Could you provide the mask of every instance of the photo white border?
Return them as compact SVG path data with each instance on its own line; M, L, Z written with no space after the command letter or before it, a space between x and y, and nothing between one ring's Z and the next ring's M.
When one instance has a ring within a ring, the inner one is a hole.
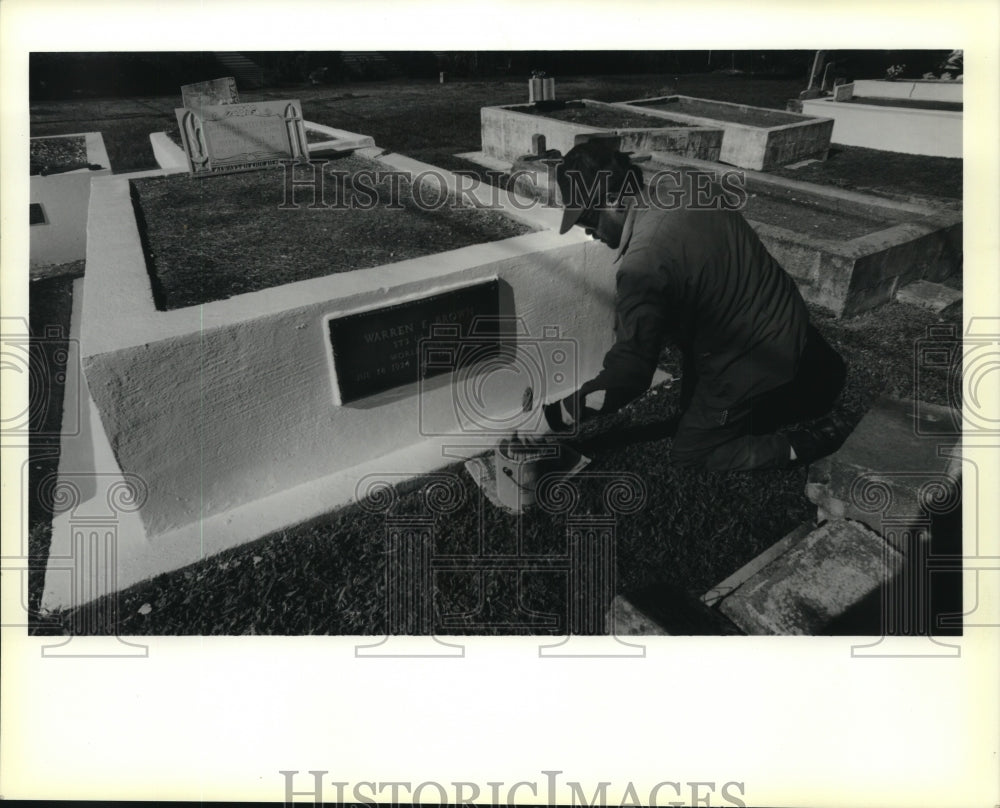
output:
M144 638L150 656L139 659L47 659L39 651L53 639L24 637L24 629L3 629L0 783L3 798L277 800L284 798L283 770L327 770L325 781L545 782L544 770L561 770L559 781L580 780L589 795L601 780L620 790L631 781L642 796L658 781L742 781L747 805L994 806L998 796L998 631L967 629L960 659L853 659L848 638L672 638L648 642L645 659L539 659L536 639L468 640L464 659L355 659L352 638ZM420 3L88 2L6 0L0 6L2 221L0 296L4 316L26 316L28 251L27 54L31 51L268 49L331 50L576 49L965 48L965 317L998 315L998 7L995 2L840 2L835 4L715 2ZM978 553L997 556L997 447L967 447L979 465L984 512ZM4 556L20 554L17 483L24 452L3 448L3 511ZM980 574L979 609L997 615L997 572ZM996 378L981 392L987 411L998 412ZM9 612L19 587L3 586L3 612ZM545 801L524 790L520 801Z

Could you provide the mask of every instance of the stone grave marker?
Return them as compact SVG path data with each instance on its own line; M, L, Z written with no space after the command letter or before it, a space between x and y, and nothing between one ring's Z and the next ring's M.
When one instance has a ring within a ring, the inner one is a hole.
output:
M331 351L340 403L345 404L423 379L468 366L470 362L497 356L501 348L501 334L497 326L499 322L499 282L495 280L357 314L329 318L328 325Z
M185 85L181 86L182 100L182 107L189 108L235 104L240 103L235 78L231 77L225 77L213 80Z
M850 101L853 97L854 83L844 83L846 84L835 85L833 88L833 99L835 102Z
M266 168L290 159L303 161L309 158L300 103L297 99L174 109L191 173L196 176L205 176Z
M555 82L554 78L545 76L544 73L532 76L529 80L528 84L529 88L529 103L537 103L541 101L555 101Z

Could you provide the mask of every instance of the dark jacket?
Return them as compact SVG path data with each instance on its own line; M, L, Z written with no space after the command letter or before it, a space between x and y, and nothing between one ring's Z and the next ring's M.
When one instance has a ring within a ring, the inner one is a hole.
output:
M613 409L642 394L649 386L661 352L668 341L681 349L698 376L698 400L711 407L725 409L792 380L807 337L808 313L794 281L768 253L758 236L738 211L644 208L629 211L619 247L616 302L616 343L605 356L603 371L579 390L583 395L599 389L607 390L605 409Z

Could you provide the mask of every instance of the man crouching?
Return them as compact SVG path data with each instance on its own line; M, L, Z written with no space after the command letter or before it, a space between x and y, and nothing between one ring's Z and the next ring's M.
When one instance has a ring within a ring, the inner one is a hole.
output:
M603 370L570 396L545 408L548 424L557 431L590 417L615 411L648 390L661 352L669 341L683 353L681 412L672 449L674 463L716 471L782 467L811 462L837 449L848 435L845 423L829 413L845 382L844 361L814 328L796 283L770 255L739 211L691 204L689 196L672 205L653 204L639 168L606 140L594 139L574 146L556 168L556 179L563 202L562 234L577 224L617 253L616 342L604 357ZM778 427L812 421L804 427L778 432Z

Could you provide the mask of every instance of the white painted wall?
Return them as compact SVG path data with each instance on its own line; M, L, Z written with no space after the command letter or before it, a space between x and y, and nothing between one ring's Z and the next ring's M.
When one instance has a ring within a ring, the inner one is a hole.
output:
M962 102L964 83L955 81L928 80L892 81L876 79L854 81L854 95L864 97L897 98L919 100Z

